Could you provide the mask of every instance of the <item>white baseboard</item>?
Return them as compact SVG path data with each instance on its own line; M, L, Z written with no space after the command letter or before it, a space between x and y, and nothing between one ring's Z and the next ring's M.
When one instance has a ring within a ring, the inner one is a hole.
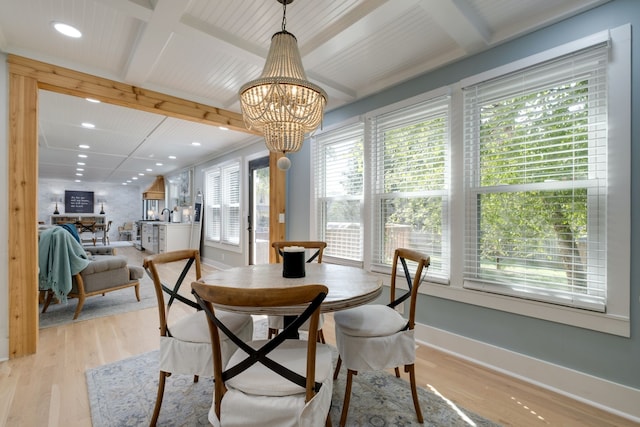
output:
M415 332L417 341L424 345L429 346L491 369L536 385L636 422L640 422L640 390L603 379L485 343L421 324L416 324Z
M232 268L232 266L209 259L205 258L201 258L201 262L204 264L209 265L215 268L220 270L224 270Z

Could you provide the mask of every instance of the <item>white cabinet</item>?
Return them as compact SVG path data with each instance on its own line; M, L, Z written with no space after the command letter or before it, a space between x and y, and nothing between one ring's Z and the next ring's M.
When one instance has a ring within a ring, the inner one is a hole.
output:
M162 223L158 225L158 245L159 253L163 253L183 249L188 249L190 245L191 225L190 223L174 223L164 224Z
M158 253L158 224L154 222L146 222L142 221L141 224L141 248L150 253Z

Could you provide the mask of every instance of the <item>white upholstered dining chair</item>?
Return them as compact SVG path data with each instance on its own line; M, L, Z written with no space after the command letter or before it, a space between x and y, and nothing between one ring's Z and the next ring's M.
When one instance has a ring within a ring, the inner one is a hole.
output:
M410 249L398 248L394 253L390 289L390 303L386 305L370 304L334 313L336 342L339 356L333 379L337 378L342 362L347 369L347 377L343 408L340 423L340 427L345 425L348 413L353 375L363 371L376 371L393 367L397 377L400 377L399 366L404 365L404 371L409 374L414 406L419 423L423 423L423 417L418 398L415 374L415 339L414 334L416 303L419 287L430 263L430 257ZM399 263L402 267L402 274L406 279L408 290L396 299L396 279L399 272L398 267ZM409 316L407 320L394 308L408 299L410 303ZM415 266L413 280L407 261L411 261Z
M278 242L273 242L272 246L274 250L276 262L281 263L285 248L290 247L303 247L307 253L306 263L316 262L322 264L323 252L327 245L324 241L280 241ZM268 338L270 339L274 336L278 335L279 331L284 328L284 316L269 315L268 318ZM320 317L319 326L317 337L319 342L326 343L322 329L324 321L324 317L321 313ZM299 330L308 330L308 324L303 324Z
M198 376L213 377L213 362L210 337L206 315L192 298L187 288L181 293L180 288L191 268L195 268L195 280L201 280L201 268L199 250L187 249L152 255L144 259L143 266L153 281L157 299L160 324L160 345L159 382L155 406L150 425L156 426L162 403L166 378L173 374L194 375L194 382L198 382ZM219 311L220 316L239 339L250 341L253 333L253 321L250 315ZM175 301L183 303L191 313L181 316L175 321L169 322L170 309ZM236 349L235 344L229 340L227 336L222 336L221 357L224 364ZM169 278L176 283L170 285ZM190 280L194 279L192 270Z
M331 350L328 345L316 342L320 307L328 291L325 285L306 285L290 288L255 288L245 289L194 282L192 286L194 295L206 312L209 324L214 362L214 393L212 406L209 412L209 421L215 426L231 427L236 426L287 427L332 425L329 416L332 394L332 363ZM246 343L234 337L225 329L227 325L225 319L219 316L218 305L249 308L289 307L304 311L277 336L272 339L257 340ZM219 337L225 331L239 347L228 362L224 364ZM309 340L285 339L291 331L298 328L308 318L310 323Z

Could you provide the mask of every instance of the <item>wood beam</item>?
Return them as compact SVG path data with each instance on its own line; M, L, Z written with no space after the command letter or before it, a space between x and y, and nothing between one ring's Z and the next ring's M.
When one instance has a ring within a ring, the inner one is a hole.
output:
M38 88L80 97L92 97L104 102L121 106L215 126L224 126L233 130L258 135L259 133L246 128L241 114L156 92L57 66L13 55L8 55L8 62L11 66L14 73L32 78L38 81Z
M38 305L37 199L37 174L38 158L37 125L38 92L37 81L30 77L18 75L9 67L9 169L8 173L9 193L8 245L9 315L9 357L14 358L34 353L37 345L39 328Z
M43 89L79 97L92 97L107 103L215 126L222 125L235 130L253 134L258 133L247 130L240 114L159 93L41 62L9 54L7 61L9 66L9 147L8 151L9 214L8 283L9 301L9 358L16 358L37 352L39 326L38 301L37 201L38 194L38 90ZM277 222L279 213L284 213L286 201L286 173L276 168L277 156L273 153L270 157L271 220L273 226L269 237L273 240L283 240L285 236L285 225Z
M277 168L277 160L284 155L280 153L270 153L269 158L270 182L269 225L269 263L276 263L275 252L271 250L271 244L276 241L282 241L286 240L286 224L279 221L280 214L286 214L286 172Z

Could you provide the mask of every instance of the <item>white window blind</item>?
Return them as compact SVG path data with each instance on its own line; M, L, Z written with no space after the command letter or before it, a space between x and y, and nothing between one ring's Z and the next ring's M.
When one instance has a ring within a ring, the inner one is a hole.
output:
M360 122L329 131L315 136L314 177L318 237L327 243L324 255L360 262L363 260L363 224L362 215L364 167L363 162L363 145L364 137L363 124Z
M222 216L221 210L222 206L221 201L221 175L219 167L218 168L210 169L205 172L205 184L206 188L205 192L206 211L205 217L206 227L206 240L219 241L221 240Z
M369 123L372 142L371 156L372 178L372 195L373 243L372 264L388 266L392 263L394 250L400 247L411 248L430 255L429 276L449 279L449 233L448 210L449 170L449 96L442 96L369 117Z
M223 242L238 245L240 236L240 178L239 163L234 164L224 167L222 171L223 181L223 197L224 203L223 226Z
M214 242L236 245L240 244L240 166L238 161L223 165L215 166L206 170L205 175L206 212L205 219L206 240Z
M603 43L592 47L463 89L464 101L465 181L466 187L465 268L465 287L572 306L604 311L606 302L607 126L607 79L608 45Z

